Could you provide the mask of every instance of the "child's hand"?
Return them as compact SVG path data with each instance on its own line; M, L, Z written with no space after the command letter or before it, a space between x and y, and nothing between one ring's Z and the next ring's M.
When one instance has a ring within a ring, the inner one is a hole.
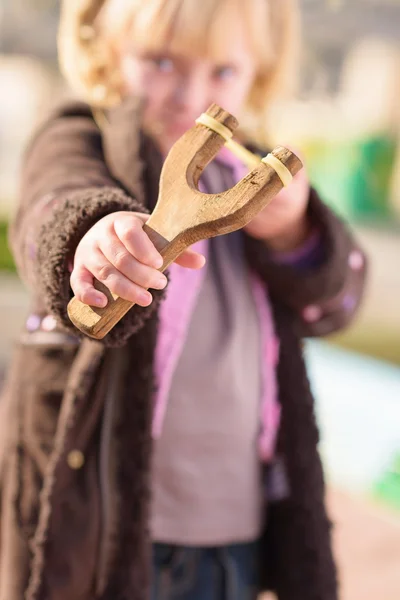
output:
M301 245L306 239L310 232L310 225L306 216L309 194L309 183L303 169L293 179L292 183L275 197L268 206L259 213L244 229L252 237L265 241L271 249L278 251L290 251Z
M73 291L78 300L88 305L103 307L107 305L106 296L93 287L93 277L106 285L111 292L127 300L142 306L148 306L153 298L146 288L163 289L167 283L166 277L158 269L163 265L163 259L143 229L143 225L148 219L150 215L128 212L115 212L101 219L85 234L76 249L70 283ZM201 268L205 261L203 256L188 249L175 261L182 266L195 269Z

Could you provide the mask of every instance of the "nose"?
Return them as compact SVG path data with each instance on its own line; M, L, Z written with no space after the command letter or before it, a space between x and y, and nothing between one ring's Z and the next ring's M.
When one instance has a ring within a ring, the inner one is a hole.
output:
M209 87L206 80L202 75L192 73L180 78L174 90L174 101L178 109L193 115L197 115L206 110L213 100L210 98Z

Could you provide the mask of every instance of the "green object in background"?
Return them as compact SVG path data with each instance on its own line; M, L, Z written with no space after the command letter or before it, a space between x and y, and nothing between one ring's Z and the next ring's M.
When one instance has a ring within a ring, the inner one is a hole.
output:
M347 220L369 220L374 219L385 220L390 218L389 191L396 150L396 142L390 138L383 136L372 136L364 139L335 142L309 141L305 146L305 154L307 158L310 179L326 202Z
M8 244L7 233L8 225L6 222L0 221L0 270L4 271L15 272L16 270L12 255L9 249Z
M373 495L378 499L383 501L396 509L400 510L400 451L395 458L394 461L393 467L388 470L383 476L381 480L376 484L373 491Z

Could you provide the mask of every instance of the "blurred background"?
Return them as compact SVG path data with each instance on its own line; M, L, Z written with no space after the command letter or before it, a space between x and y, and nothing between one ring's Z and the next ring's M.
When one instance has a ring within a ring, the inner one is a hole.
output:
M348 330L325 341L308 341L306 350L322 433L321 452L330 486L328 500L335 527L335 541L342 579L344 600L400 599L400 170L400 0L301 0L304 25L304 50L302 60L301 88L296 100L278 109L271 120L271 135L276 143L286 140L303 151L311 179L324 198L355 230L370 259L370 275L366 298L356 320ZM27 294L16 274L7 243L7 225L14 209L21 155L36 122L51 104L66 91L56 67L56 35L59 5L58 0L0 0L0 382L27 309Z

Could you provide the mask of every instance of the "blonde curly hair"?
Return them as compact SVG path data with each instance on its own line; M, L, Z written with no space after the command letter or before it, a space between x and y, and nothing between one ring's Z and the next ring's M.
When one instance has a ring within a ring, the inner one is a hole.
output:
M291 93L295 88L300 50L300 22L298 0L202 0L200 9L198 0L62 0L58 40L59 63L62 72L69 83L88 103L97 108L103 108L115 105L120 101L123 85L117 57L116 48L120 41L131 37L135 43L150 49L161 50L167 43L170 49L179 51L218 54L229 46L229 11L234 8L239 9L249 30L255 58L258 64L258 71L243 114L238 116L243 130L247 130L247 137L260 140L260 134L265 127L266 115L271 103ZM221 22L228 24L221 28Z

